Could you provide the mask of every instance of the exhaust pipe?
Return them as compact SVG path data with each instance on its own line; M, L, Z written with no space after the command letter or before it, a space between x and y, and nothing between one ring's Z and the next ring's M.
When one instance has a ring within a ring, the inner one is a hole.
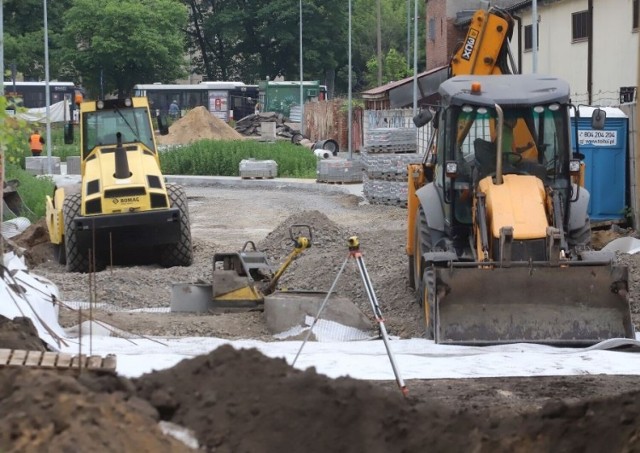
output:
M125 150L122 144L122 134L119 132L116 133L117 143L115 153L115 172L114 177L117 179L125 179L130 177L131 173L129 169L127 155Z

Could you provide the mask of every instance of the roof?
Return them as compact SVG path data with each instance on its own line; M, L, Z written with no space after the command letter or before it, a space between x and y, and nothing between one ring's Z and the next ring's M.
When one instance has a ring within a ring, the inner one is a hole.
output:
M374 96L378 94L384 93L392 89L405 84L409 83L413 83L414 76L412 76L396 81L390 82L384 85L379 86L366 91L362 92L363 97L366 96ZM417 76L418 79L425 77L438 72L444 68L448 68L448 66L442 66L430 70L419 73Z
M493 6L506 10L507 12L512 13L524 8L531 6L533 0L503 0L495 3ZM456 15L456 19L454 23L457 26L465 26L469 25L473 16L477 9L472 10L465 10L459 11Z
M361 93L364 100L383 100L388 99L391 108L400 108L408 106L413 103L413 85L414 77L412 76L365 91ZM449 67L450 66L446 65L423 72L417 75L418 93L419 100L425 98L433 94L437 93L439 85L448 77Z
M565 103L570 102L570 93L569 84L565 81L556 77L537 74L526 74L522 75L501 75L479 76L467 75L454 77L442 83L439 90L444 104L453 105L473 104L491 107L495 104L512 107L546 104L554 102ZM481 86L480 94L471 93L471 82L479 82Z

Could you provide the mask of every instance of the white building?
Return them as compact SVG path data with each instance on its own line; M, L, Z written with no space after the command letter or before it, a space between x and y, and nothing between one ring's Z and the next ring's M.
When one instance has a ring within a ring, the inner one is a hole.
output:
M567 80L572 88L572 100L573 104L616 105L621 104L621 94L631 91L631 95L622 100L635 100L635 89L638 84L639 47L638 0L537 0L538 34L537 73L554 75ZM515 57L521 66L523 73L533 73L532 30L532 0L497 0L493 1L469 0L426 0L427 52L427 69L444 64L455 49L455 45L465 35L473 12L478 9L487 9L490 5L504 8L512 14L516 20L511 46Z
M537 73L555 75L570 82L573 104L613 105L635 100L635 89L638 83L638 63L640 42L638 36L638 0L557 0L553 1L538 1L538 36ZM531 0L526 7L512 12L521 18L523 36L522 73L533 73L532 30ZM520 30L515 29L512 42L517 43ZM590 16L593 21L591 27Z

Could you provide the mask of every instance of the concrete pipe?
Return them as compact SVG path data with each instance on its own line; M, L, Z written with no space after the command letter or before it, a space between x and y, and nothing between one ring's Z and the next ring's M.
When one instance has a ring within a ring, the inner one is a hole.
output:
M315 155L315 156L327 159L332 155L330 151L322 149L314 149L313 151Z
M331 139L326 139L328 140L322 140L315 143L315 149L322 149L330 151L333 155L333 156L337 156L337 155L339 151L339 146L337 142L335 140Z

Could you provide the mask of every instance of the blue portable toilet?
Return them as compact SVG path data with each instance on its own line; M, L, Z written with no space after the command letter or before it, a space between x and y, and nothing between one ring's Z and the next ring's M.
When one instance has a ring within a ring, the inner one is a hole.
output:
M596 107L580 106L577 120L579 151L584 155L585 171L585 188L590 192L590 201L588 209L588 213L592 222L624 220L626 203L626 183L628 124L628 118L620 109L612 107L601 107L606 113L606 122L603 130L595 130L591 128L591 116ZM575 152L576 128L572 109L571 128L571 142Z

